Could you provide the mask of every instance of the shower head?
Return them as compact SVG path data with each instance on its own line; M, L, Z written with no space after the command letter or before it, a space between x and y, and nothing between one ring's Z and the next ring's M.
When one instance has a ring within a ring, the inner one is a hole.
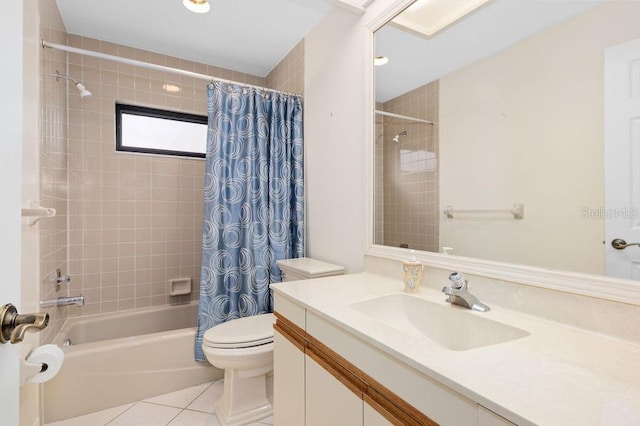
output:
M61 79L65 79L73 82L75 86L78 90L80 93L81 98L87 98L92 96L91 92L87 90L83 84L69 76L61 74L57 69L56 71L56 81L59 81Z
M404 137L407 136L407 132L408 131L404 130L401 132L396 134L392 139L392 140L394 144L398 144L399 142L400 137Z

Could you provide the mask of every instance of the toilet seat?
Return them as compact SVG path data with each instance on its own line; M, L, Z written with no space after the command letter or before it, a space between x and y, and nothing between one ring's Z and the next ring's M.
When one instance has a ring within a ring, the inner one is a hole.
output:
M273 325L275 318L272 313L269 313L236 319L213 327L205 332L203 339L203 347L219 349L235 349L256 347L269 344L273 342Z

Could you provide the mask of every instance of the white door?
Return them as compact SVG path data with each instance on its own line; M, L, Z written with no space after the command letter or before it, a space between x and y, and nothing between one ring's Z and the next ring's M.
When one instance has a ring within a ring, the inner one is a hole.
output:
M624 240L627 244L640 243L640 39L614 46L605 51L604 95L605 105L605 199L606 240L605 244L606 276L640 280L640 245L633 245L626 248L616 249L611 244L616 239Z
M12 302L20 311L21 281L20 277L21 227L21 188L23 100L22 42L23 38L23 2L19 0L2 0L0 4L0 47L4 56L0 75L4 83L0 103L0 142L2 151L0 157L0 276L0 306ZM8 426L18 426L19 400L19 356L20 344L7 344L0 344L0 424Z

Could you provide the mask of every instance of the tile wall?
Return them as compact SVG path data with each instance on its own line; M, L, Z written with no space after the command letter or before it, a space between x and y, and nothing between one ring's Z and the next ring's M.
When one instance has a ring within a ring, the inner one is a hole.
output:
M42 206L56 208L57 215L53 218L42 219L38 223L40 238L40 300L53 299L66 294L65 287L59 292L55 292L55 270L60 269L64 274L68 269L67 256L68 236L67 219L68 193L67 162L68 157L67 144L67 80L56 81L55 75L56 69L65 74L67 65L66 53L48 49L42 51L40 62L40 101L41 105L39 146L40 150L40 201ZM40 16L40 37L50 42L66 44L67 36L63 22L54 1L40 1L38 4ZM42 342L48 342L53 338L66 318L67 308L47 308L50 318L49 326L41 333Z
M304 40L303 38L289 53L266 77L266 87L272 88L281 91L297 94L304 94Z
M382 109L387 112L433 121L437 124L431 125L403 119L377 115L376 120L376 157L382 149L383 182L382 187L382 203L376 202L375 207L377 212L382 208L384 217L382 221L382 244L397 247L405 245L412 249L432 251L439 251L439 224L438 161L438 80L399 96L384 103ZM392 141L393 137L403 131L407 132L406 136L400 136L397 144ZM376 158L376 170L380 169L380 161ZM378 129L382 120L382 132ZM380 238L377 231L375 237Z
M43 64L59 57L61 72L68 68L68 74L83 83L94 96L82 99L71 84L67 94L65 85L55 86L63 92L56 95L57 102L65 100L58 108L66 114L68 98L68 132L65 127L66 115L60 119L60 125L50 127L62 133L57 141L68 150L64 155L69 168L60 174L68 179L68 230L61 231L60 258L65 261L68 237L68 265L63 264L63 272L72 276L68 291L54 295L85 295L85 307L54 308L54 312L68 312L69 316L90 315L181 302L198 299L201 255L201 229L203 205L204 159L153 156L115 152L115 102L146 106L206 115L206 81L76 54L66 55L48 48L43 54ZM304 45L301 41L266 78L255 76L76 35L62 33L56 42L94 51L145 61L260 86L273 86L280 90L301 93L304 85ZM169 279L191 276L193 292L188 296L169 296ZM162 87L166 82L181 88L177 93L166 92Z

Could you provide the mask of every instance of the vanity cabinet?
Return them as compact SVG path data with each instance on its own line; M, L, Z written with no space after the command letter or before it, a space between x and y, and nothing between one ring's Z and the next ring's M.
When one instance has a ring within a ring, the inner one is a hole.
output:
M477 426L516 426L515 424L486 408L481 405L478 405L478 417Z
M334 376L335 372L331 372L329 366L323 365L307 355L306 360L306 383L305 426L346 425L363 425L363 400Z
M377 426L398 425L463 425L476 426L478 421L478 404L455 392L397 360L367 342L361 340L334 323L298 305L276 293L275 302L276 318L274 344L274 421L278 426L353 425ZM492 426L500 424L487 423L482 426Z
M295 342L291 341L276 329L274 333L274 406L282 408L274 410L274 424L281 425L305 425L305 361L304 348Z

